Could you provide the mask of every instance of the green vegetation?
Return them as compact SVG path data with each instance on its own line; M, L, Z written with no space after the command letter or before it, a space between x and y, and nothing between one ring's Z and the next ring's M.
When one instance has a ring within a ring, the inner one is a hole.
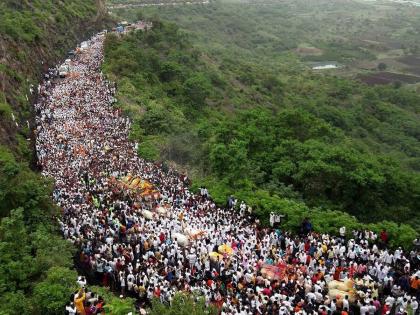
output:
M192 43L201 53L205 53L208 67L220 70L221 82L230 85L245 96L239 100L242 95L237 93L227 106L247 107L258 99L259 104L281 106L302 107L316 116L341 129L360 147L371 152L391 155L410 169L419 170L418 116L420 108L416 102L417 96L406 89L399 91L386 87L371 89L352 81L338 79L334 76L353 76L355 69L376 68L384 59L389 71L412 64L410 70L417 71L416 65L420 59L405 57L405 65L395 60L401 54L411 54L418 41L409 30L420 29L419 21L409 6L402 6L343 1L335 4L328 1L309 3L305 1L289 1L278 3L270 1L265 5L249 5L223 1L204 5L114 10L126 19L135 19L139 16L153 17L157 15L163 20L174 21L188 34ZM310 60L332 60L344 62L345 68L332 72L332 76L325 77L309 71L303 61ZM284 87L277 86L278 93L281 87L285 94L263 99L256 87L262 88L274 79ZM353 47L351 51L362 50L377 57L373 66L362 56L341 60L349 46ZM325 56L327 49L336 49L339 56Z
M0 74L5 77L0 83L0 90L6 95L1 95L1 102L10 105L19 121L23 122L30 117L30 109L26 96L30 96L28 91L31 84L36 85L40 74L65 56L66 52L76 44L76 40L79 40L101 28L107 23L107 17L96 5L102 1L88 0L57 1L49 0L21 1L6 0L0 2L0 45L2 53L2 63L0 67ZM4 136L0 132L0 140ZM6 123L6 119L1 120Z
M9 213L10 209L14 209L0 221L0 302L4 314L57 314L58 310L62 309L72 290L71 284L75 285L76 273L71 270L74 247L60 236L52 222L53 217L58 214L58 209L54 207L50 198L51 184L31 171L26 163L16 161L12 153L0 146L0 212L3 216Z
M251 1L231 0L211 1L211 5L149 7L140 9L127 8L113 10L117 15L134 20L140 15L151 17L157 15L163 19L176 23L192 34L199 45L206 49L210 47L214 51L227 50L235 48L253 55L257 52L270 57L286 51L294 51L297 47L304 60L335 60L349 64L353 61L381 59L384 54L396 53L399 48L401 53L412 54L418 53L420 47L416 34L420 26L415 8L388 3L375 3L360 1L338 1L332 2L325 0L315 2L297 1L280 1L273 0L249 4ZM130 3L141 3L141 0L130 0ZM118 3L122 0L110 0L109 3Z
M420 200L419 95L410 87L399 86L368 87L347 78L367 68L416 74L420 73L416 57L419 52L418 34L420 30L418 15L407 8L342 1L339 7L327 1L310 4L304 1L291 1L280 4L272 3L266 6L250 6L234 3L214 3L204 6L118 11L121 16L134 19L142 15L174 20L184 29L155 19L153 31L135 33L123 38L111 35L107 38L104 71L118 83L120 105L133 119L132 139L140 142L139 153L149 159L170 161L189 171L196 187L206 185L216 201L222 204L230 193L249 203L263 223L267 223L268 211L277 211L288 215L284 228L296 230L304 217L309 217L317 231L335 233L342 224L351 228L388 229L391 246L408 245L417 234L420 220L416 207ZM52 183L30 169L31 152L27 140L29 133L25 125L31 114L27 96L30 85L36 83L40 71L60 58L78 40L104 25L104 13L97 11L96 0L55 1L51 0L19 1L5 0L0 3L0 44L2 55L0 91L0 248L0 314L60 314L69 296L75 289L76 272L72 268L73 246L61 238L55 220L60 213L51 200ZM171 309L157 302L152 314L203 313L203 302L178 294ZM105 289L95 288L107 301L107 312L121 315L133 310L133 300L116 298ZM309 71L306 62L330 60L344 63L345 69L323 76ZM12 112L16 117L20 130L11 122Z
M369 1L348 1L340 0L332 2L325 0L315 2L266 0L257 2L245 0L217 0L208 5L188 5L147 7L140 9L128 8L111 10L124 19L136 19L140 16L151 17L158 16L163 19L176 23L193 36L194 44L210 54L217 56L223 55L228 56L234 54L237 59L242 57L253 63L264 64L269 68L289 54L302 61L301 66L305 68L312 67L314 62L337 63L341 66L333 70L323 70L319 72L329 72L342 77L356 78L370 85L392 83L397 87L409 85L410 89L420 91L420 59L416 59L420 53L417 35L420 29L418 16L420 9L391 2ZM375 76L381 71L378 65L382 63L387 65L385 78ZM130 0L130 3L147 3L151 0ZM112 4L119 0L110 0Z
M135 303L135 299L127 297L123 298L118 297L112 292L108 289L103 287L97 286L93 286L88 288L93 292L102 297L106 302L104 308L107 313L114 315L127 315L130 311L134 314L136 313L134 305Z
M49 23L54 23L59 28L63 28L65 24L70 25L75 19L90 18L97 14L97 8L93 1L84 1L58 2L51 0L39 0L31 1L31 4L23 2L18 2L11 0L4 0L0 5L1 10L0 29L0 33L4 36L8 36L17 41L30 42L45 40L44 36L46 35L43 29Z
M288 55L273 59L270 68L266 58L247 57L233 50L225 50L217 54L192 45L192 38L172 24L155 20L152 31L135 33L122 38L110 35L106 42L104 71L118 84L120 106L133 118L132 138L140 143L139 153L147 158L171 161L188 170L197 186L206 185L215 200L222 204L231 193L252 205L256 214L266 223L270 210L288 214L287 228L295 230L305 216L310 217L318 231L336 233L340 225L344 224L351 228L389 229L393 245L402 244L409 245L416 234L415 230L404 222L418 228L420 221L415 209L420 197L419 157L417 136L420 132L418 118L420 96L411 91L389 87L368 87L357 82L332 76L319 76L305 70L295 57ZM212 10L213 6L201 8L206 12ZM222 10L214 4L215 10Z
M196 296L192 294L188 295L184 293L176 293L172 301L170 306L162 304L158 299L152 300L152 308L150 311L150 315L200 315L205 314L214 315L218 313L218 309L211 307L206 307L206 305L203 297Z

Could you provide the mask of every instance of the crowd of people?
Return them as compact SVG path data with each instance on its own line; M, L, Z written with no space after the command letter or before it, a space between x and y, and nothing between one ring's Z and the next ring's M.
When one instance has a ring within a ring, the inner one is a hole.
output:
M53 178L55 182L53 198L63 211L63 216L59 221L63 235L80 250L79 262L89 282L100 283L121 295L135 297L139 308L147 309L155 297L163 303L170 303L177 291L184 291L203 296L207 305L217 307L224 314L419 314L418 303L420 289L419 252L417 247L407 253L400 248L389 250L382 237L368 231L349 233L341 229L337 236L315 233L308 219L303 222L300 235L293 235L274 226L269 228L261 227L251 214L247 205L230 197L226 208L221 208L214 203L204 187L195 195L188 188L188 177L154 163L145 161L137 156L138 145L129 141L130 122L115 105L115 86L101 74L105 34L91 37L88 48L73 58L70 75L63 79L48 77L39 89L39 102L34 106L37 114L36 143L38 159L44 176ZM72 296L66 309L69 314L94 314L100 312L104 300L84 291L85 282L79 291ZM158 194L142 195L120 180L127 178L138 178L154 186ZM348 291L333 291L329 284L335 281L351 284Z
M79 314L90 315L104 314L104 308L105 302L103 297L91 291L86 289L87 283L85 276L78 276L77 283L80 288L71 295L69 300L65 307L66 315L75 315Z

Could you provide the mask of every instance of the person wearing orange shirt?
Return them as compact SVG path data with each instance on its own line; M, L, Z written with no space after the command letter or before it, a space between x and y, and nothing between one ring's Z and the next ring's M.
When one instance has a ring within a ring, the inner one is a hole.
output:
M86 298L86 293L85 293L83 288L81 288L77 295L76 295L74 299L74 303L76 307L77 311L77 314L82 315L86 315L84 307L84 302Z
M420 285L420 280L418 276L416 276L412 278L410 284L411 289L411 293L412 295L416 295L417 291L418 289L419 291Z

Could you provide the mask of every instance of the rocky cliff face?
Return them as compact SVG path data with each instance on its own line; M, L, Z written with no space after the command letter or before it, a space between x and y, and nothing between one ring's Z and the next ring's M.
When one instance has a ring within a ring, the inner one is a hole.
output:
M77 43L99 30L113 24L108 15L104 0L39 1L41 2L24 1L17 3L11 0L6 0L0 6L0 145L6 145L16 151L22 139L26 139L30 133L27 123L31 118L31 102L34 101L35 95L30 93L30 85L36 87L44 71L64 58L68 50L73 48Z

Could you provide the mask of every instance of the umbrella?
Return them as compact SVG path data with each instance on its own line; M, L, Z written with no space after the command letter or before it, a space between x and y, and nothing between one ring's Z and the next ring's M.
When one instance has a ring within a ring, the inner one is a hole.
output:
M233 250L229 245L225 244L221 245L218 248L219 253L222 254L230 255L233 254L234 251Z

